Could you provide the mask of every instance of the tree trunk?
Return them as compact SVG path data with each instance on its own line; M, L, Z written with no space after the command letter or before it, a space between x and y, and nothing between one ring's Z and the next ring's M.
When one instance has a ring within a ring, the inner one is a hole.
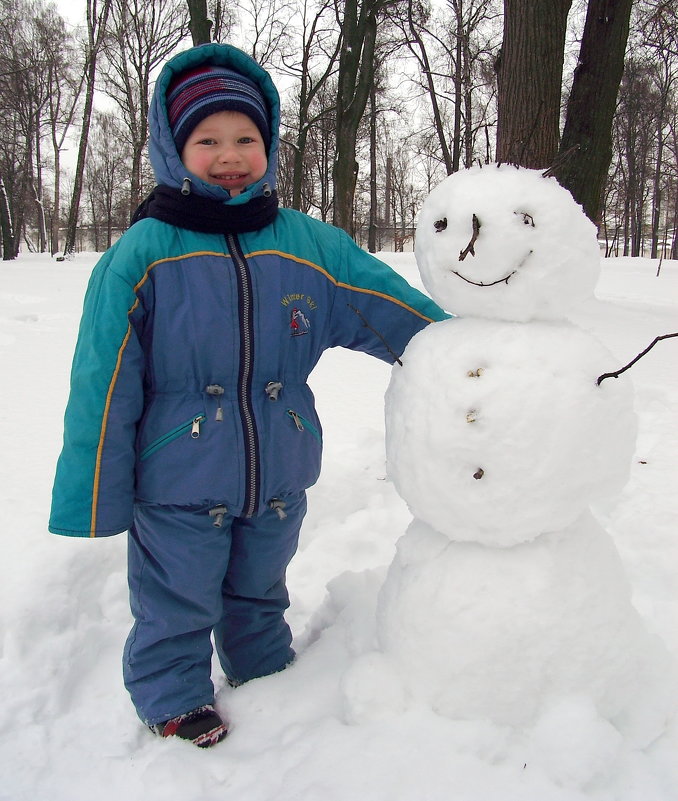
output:
M52 256L59 251L59 233L61 193L61 182L60 151L58 147L54 147L54 179L53 206L50 233L50 251Z
M211 42L211 35L212 21L208 18L207 5L206 0L187 0L190 19L189 26L194 46Z
M663 115L660 115L658 122L658 138L655 169L654 171L652 195L651 249L651 258L655 260L658 256L658 248L660 233L661 199L662 164L663 154L663 133L662 129Z
M302 206L302 199L304 180L304 162L306 145L308 132L305 124L299 131L295 146L293 148L292 202L292 209L301 210Z
M301 210L304 179L304 166L307 140L309 131L308 118L309 105L308 90L310 79L309 68L308 45L305 45L303 53L300 71L300 84L298 110L298 133L293 152L292 199L292 209Z
M370 200L369 217L368 240L368 251L371 253L377 253L377 229L378 207L377 184L377 114L376 89L373 82L370 92Z
M664 129L666 121L669 92L672 81L670 77L667 81L661 81L659 88L659 105L656 123L656 151L652 193L652 203L651 258L656 259L658 255L658 250L660 234L660 224L662 200L662 192L661 187L663 176L663 166L665 140ZM664 234L664 241L667 235Z
M143 195L141 183L141 171L143 151L146 143L146 137L143 142L135 142L133 146L130 180L130 206L128 215L128 219L131 219L135 211L143 199Z
M504 31L502 48L496 66L498 86L497 160L534 168L541 168L549 166L558 151L561 90L567 16L573 0L504 0Z
M612 122L622 75L633 0L589 0L578 64L575 71L559 153L560 157L576 148L576 154L555 168L554 172L560 183L569 190L591 220L598 224L602 193L612 156Z
M97 0L87 0L88 51L86 69L86 87L82 126L77 159L72 197L69 211L64 249L65 254L73 253L75 249L76 233L83 183L85 164L94 97L97 56L106 22L110 10L111 0L103 0L99 15L97 16Z
M460 170L462 108L463 96L463 69L462 65L463 53L463 22L461 5L457 3L455 9L455 72L453 77L454 95L454 121L452 167L452 173Z
M353 208L358 169L356 157L356 142L359 126L365 110L374 74L374 56L377 28L377 15L381 4L375 0L363 0L359 10L357 0L344 0L344 16L341 24L342 46L339 65L336 116L336 153L333 171L334 204L333 209L333 224L353 235Z
M83 114L83 121L79 143L78 154L74 178L74 184L67 224L64 251L66 255L73 253L75 249L76 233L78 221L87 149L93 104L94 90L94 79L96 71L96 59L91 53L87 73L87 81Z
M37 216L38 252L43 253L47 251L47 233L42 174L42 161L40 127L36 113L35 134L35 174L32 179L32 186L36 207Z
M17 255L16 250L11 211L5 185L1 175L0 178L0 229L2 249L2 256L3 260L13 260Z
M391 235L390 229L392 217L391 213L392 197L392 184L393 158L389 155L386 161L385 197L384 202L384 223L387 235Z

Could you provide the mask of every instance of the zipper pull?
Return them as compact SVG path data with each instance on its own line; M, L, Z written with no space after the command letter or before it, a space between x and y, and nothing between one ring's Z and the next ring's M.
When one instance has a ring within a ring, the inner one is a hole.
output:
M206 393L217 398L218 404L215 419L218 422L223 421L223 411L221 403L221 397L225 393L224 387L216 384L210 384L205 389Z
M181 194L184 196L188 196L191 192L191 179L185 176L182 183Z
M227 507L223 505L219 505L209 510L209 516L215 519L213 521L213 526L219 528L222 526L224 517L228 512Z
M278 398L278 396L283 387L282 383L278 381L269 381L266 385L264 389L267 396L269 400L276 401Z
M293 420L296 426L299 431L304 431L304 427L302 423L299 415L292 409L287 409L287 413Z
M197 439L200 435L200 425L204 418L204 416L197 416L192 420L191 437Z
M276 512L280 520L283 520L287 518L287 514L284 510L286 502L278 498L273 498L268 504L269 508Z

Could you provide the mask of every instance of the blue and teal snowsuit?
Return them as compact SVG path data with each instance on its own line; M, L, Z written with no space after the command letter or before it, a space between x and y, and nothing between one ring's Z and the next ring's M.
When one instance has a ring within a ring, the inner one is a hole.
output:
M99 261L90 278L73 365L63 447L56 473L49 530L63 535L97 537L129 531L129 584L135 623L124 651L124 678L141 719L151 725L212 701L210 633L214 631L218 655L229 679L236 683L280 670L293 658L290 631L283 617L288 601L284 572L295 550L306 506L305 489L317 481L321 459L321 428L306 379L326 347L342 346L366 352L391 363L415 333L445 313L381 262L360 249L344 232L293 210L275 209L270 221L253 231L247 224L217 233L189 229L190 222L167 223L160 215L139 219ZM209 201L241 220L274 193L278 143L279 99L269 75L245 54L227 45L210 44L189 50L169 60L158 79L150 111L150 154L158 185L186 192L185 209ZM173 75L204 62L228 66L257 81L270 107L272 137L266 176L237 197L186 172L175 149L166 114L165 92Z

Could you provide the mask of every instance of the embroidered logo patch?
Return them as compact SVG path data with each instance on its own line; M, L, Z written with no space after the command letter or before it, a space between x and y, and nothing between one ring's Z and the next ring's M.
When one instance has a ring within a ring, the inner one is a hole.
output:
M290 330L291 336L300 336L308 333L310 329L310 323L308 319L301 310L297 308L293 308L291 312L290 323Z
M317 306L316 302L309 296L301 293L291 293L281 298L281 305L289 310L289 323L290 335L294 337L301 336L309 333L311 329L311 323L309 317L309 312L316 310Z

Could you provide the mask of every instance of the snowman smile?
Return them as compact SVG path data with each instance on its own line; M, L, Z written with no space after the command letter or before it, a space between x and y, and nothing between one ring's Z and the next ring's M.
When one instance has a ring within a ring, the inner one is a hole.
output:
M497 280L489 283L477 282L471 280L463 275L457 271L452 270L453 274L457 276L466 282L475 286L484 287L488 287L496 285L502 283L508 284L509 279L518 271L516 269L504 277Z
M452 269L452 273L466 282L472 285L480 287L489 287L504 283L508 285L510 278L516 274L525 264L534 251L530 250L519 263L515 269L503 277L491 282L480 282L474 281L464 275L458 271Z

